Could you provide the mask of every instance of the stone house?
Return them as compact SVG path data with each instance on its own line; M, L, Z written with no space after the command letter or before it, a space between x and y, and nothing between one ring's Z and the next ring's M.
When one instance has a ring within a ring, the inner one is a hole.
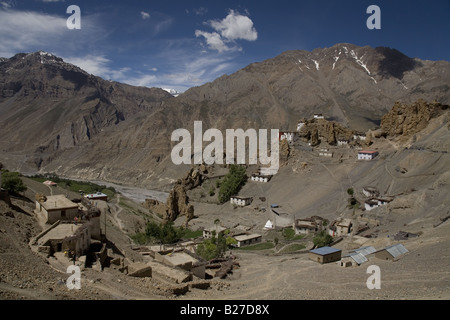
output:
M331 247L326 246L320 248L314 249L309 251L309 259L311 260L322 264L327 263L338 261L341 259L341 255L342 251L339 249Z
M400 256L408 252L409 252L403 245L399 243L400 244L396 244L388 246L375 252L375 257L384 260L390 260L392 261L396 259Z
M63 195L56 195L52 196L45 196L37 197L36 204L36 212L44 215L45 223L52 224L59 220L63 220L70 221L79 215L79 206L75 203L70 200Z
M243 234L234 236L234 238L237 242L237 247L242 247L244 246L253 244L258 243L262 241L262 236L254 233L255 234Z
M217 224L214 224L214 225L208 228L205 228L203 231L203 238L208 239L212 238L213 234L214 232L217 238L221 233L223 235L226 229L226 228L221 226Z

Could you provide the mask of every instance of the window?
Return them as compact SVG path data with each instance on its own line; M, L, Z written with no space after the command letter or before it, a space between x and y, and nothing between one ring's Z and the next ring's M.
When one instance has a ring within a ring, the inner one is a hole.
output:
M66 211L65 210L61 210L61 216L62 218L66 218Z

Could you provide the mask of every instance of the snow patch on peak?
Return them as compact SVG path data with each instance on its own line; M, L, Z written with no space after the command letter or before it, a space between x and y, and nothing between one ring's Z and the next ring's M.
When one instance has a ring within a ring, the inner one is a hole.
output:
M370 71L368 69L366 64L361 60L364 56L363 56L360 58L358 58L355 52L353 51L355 50L351 50L350 53L351 55L359 65L365 69L369 76L370 75L371 75Z
M173 96L176 97L181 94L181 93L174 89L168 88L163 88L161 89L169 93Z
M340 57L334 57L335 63L334 61L332 69L334 70L335 68L335 66Z
M40 56L47 56L52 57L53 55L47 52L43 51L39 51Z
M319 64L316 60L312 60L315 64L317 70L319 70Z

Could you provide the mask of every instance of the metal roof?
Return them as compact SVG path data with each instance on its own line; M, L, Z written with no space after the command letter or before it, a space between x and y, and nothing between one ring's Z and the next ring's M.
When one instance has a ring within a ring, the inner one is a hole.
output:
M355 249L354 252L356 253L360 253L365 256L373 253L377 251L376 250L373 246L364 246L366 247L362 247L358 249Z
M342 250L334 248L325 246L326 247L322 247L315 249L309 251L312 253L314 253L320 255L325 255L337 252Z
M401 244L396 244L389 246L385 248L393 257L396 257L408 252L408 250Z
M348 257L352 258L358 265L364 264L363 263L368 261L368 259L361 253L354 252L346 255L343 257Z

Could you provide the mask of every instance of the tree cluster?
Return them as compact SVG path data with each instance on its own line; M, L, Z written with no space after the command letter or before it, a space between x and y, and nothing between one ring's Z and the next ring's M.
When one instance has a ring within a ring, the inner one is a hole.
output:
M232 196L238 193L247 180L248 176L247 178L245 167L238 165L231 165L229 173L225 176L221 184L218 195L218 199L220 203L224 203L228 201Z

